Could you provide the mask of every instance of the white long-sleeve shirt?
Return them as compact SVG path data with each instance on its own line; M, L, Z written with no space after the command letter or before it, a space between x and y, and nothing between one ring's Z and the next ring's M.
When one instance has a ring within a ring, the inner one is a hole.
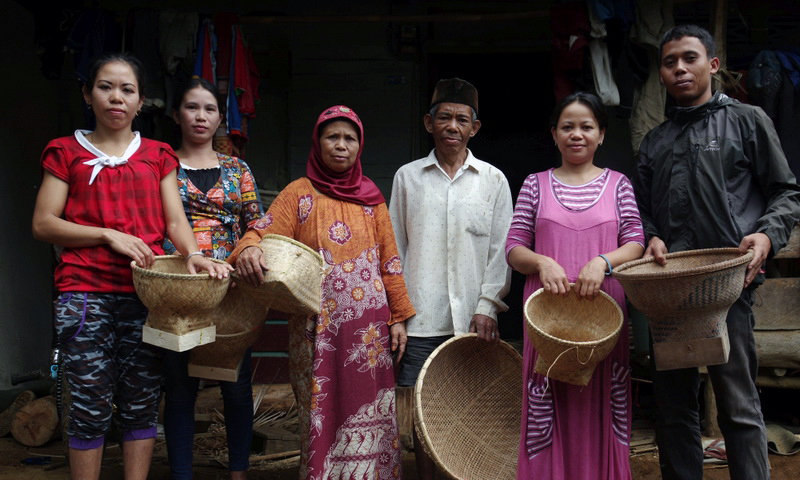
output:
M408 335L422 337L466 333L473 314L482 314L497 319L497 313L508 309L502 299L508 292L511 272L506 264L504 246L512 215L512 201L507 180L499 169L474 157L469 151L465 163L452 179L443 171L432 150L429 155L401 167L395 174L389 208L409 294L417 314L406 322Z

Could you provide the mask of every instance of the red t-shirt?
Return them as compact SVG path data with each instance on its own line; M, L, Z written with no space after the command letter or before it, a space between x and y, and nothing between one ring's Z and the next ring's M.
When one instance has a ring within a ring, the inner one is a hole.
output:
M42 166L48 172L70 185L63 215L63 219L82 225L110 228L141 238L157 254L163 254L162 244L166 233L166 227L160 191L160 181L178 166L177 157L170 146L164 143L142 138L140 148L123 165L102 168L90 186L89 182L93 167L82 163L97 157L78 143L74 136L53 139L42 153ZM55 284L59 291L126 293L134 291L129 257L116 253L107 244L89 247L65 248L55 272Z

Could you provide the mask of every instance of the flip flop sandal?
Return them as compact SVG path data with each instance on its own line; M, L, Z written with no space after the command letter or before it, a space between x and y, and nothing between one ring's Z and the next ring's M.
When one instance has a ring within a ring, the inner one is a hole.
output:
M704 457L718 460L727 461L727 457L724 439L719 438L712 441L704 447Z
M769 452L780 455L792 455L800 451L800 438L790 431L780 425L774 424L766 424L767 436L767 444Z

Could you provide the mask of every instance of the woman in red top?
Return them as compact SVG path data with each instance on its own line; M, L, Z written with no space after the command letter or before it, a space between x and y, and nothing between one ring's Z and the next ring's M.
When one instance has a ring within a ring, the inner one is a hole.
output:
M230 267L214 263L202 256L186 219L178 193L176 177L177 157L168 145L140 137L130 126L143 105L141 64L133 57L118 53L96 61L83 91L84 99L96 117L97 128L50 141L42 155L44 174L33 216L33 236L63 248L54 281L60 294L56 302L56 332L62 353L62 366L71 398L67 427L72 478L99 479L104 439L112 420L112 403L117 406L113 419L123 433L123 454L126 479L146 479L155 438L160 375L158 350L141 342L141 332L147 313L134 291L129 263L133 260L145 269L153 264L155 255L164 253L161 246L166 234L185 257L189 272L207 271L213 278L227 277Z

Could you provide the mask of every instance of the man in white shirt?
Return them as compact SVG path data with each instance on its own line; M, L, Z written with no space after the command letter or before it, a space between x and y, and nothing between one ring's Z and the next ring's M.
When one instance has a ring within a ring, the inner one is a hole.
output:
M406 351L401 360L397 380L397 386L413 386L424 362L436 347L455 334L475 332L485 341L495 342L498 338L497 313L508 309L502 299L509 290L510 272L506 262L504 247L513 211L510 190L505 176L499 169L474 157L467 147L469 141L479 130L482 123L478 119L478 93L474 86L463 80L454 78L441 80L436 84L429 112L424 117L425 128L433 137L435 148L428 156L404 165L395 174L389 208L409 294L417 314L407 321L408 339ZM432 478L432 464L420 465L421 455L417 452L418 472L423 479Z

